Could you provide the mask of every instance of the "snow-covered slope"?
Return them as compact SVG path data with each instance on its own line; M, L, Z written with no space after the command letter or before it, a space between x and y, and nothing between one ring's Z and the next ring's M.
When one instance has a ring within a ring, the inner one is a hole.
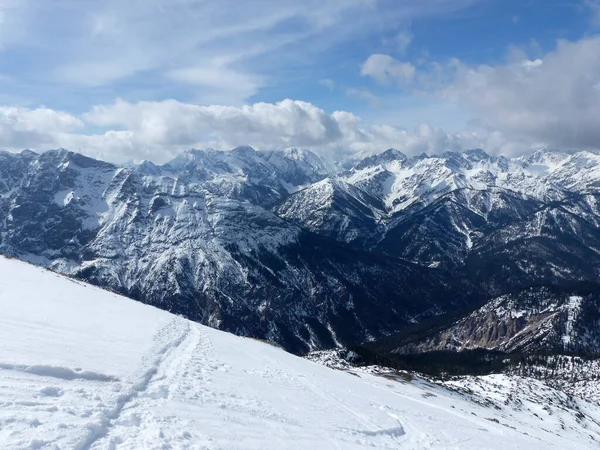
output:
M304 448L503 449L596 449L600 438L600 408L584 401L571 399L571 407L556 407L560 393L535 389L535 398L524 393L524 402L500 402L502 392L511 392L511 379L483 379L474 397L458 384L449 389L419 379L400 381L395 377L337 371L289 354L269 344L216 331L159 310L18 261L0 258L0 448L8 450L27 449L259 449ZM486 402L487 387L503 386L492 403ZM545 409L545 402L556 402Z
M328 178L312 185L302 190L274 210L281 218L290 218L308 228L318 230L323 234L336 236L344 242L365 245L370 238L376 236L382 232L379 222L381 219L383 203L368 193L346 182Z

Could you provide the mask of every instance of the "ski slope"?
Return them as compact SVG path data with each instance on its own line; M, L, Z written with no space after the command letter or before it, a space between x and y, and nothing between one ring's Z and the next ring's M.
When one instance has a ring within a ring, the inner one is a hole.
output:
M581 423L558 411L539 420L544 411L540 405L537 418L524 411L490 407L461 393L417 379L408 383L369 374L335 370L294 356L268 344L210 329L173 315L18 261L0 258L0 449L8 449L337 449L373 448L390 449L575 449L598 448L600 414L588 403L580 407L584 418Z

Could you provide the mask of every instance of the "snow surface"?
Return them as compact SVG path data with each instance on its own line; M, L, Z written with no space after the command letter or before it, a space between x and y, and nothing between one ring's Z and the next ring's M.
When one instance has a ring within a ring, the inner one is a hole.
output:
M165 312L15 260L0 258L0 449L259 449L306 448L501 449L575 449L598 448L600 411L587 404L582 421L561 422L559 415L543 422L524 411L514 415L469 398L465 393L433 384L418 378L411 381L365 373L353 373L329 368L289 354L272 345L210 329Z

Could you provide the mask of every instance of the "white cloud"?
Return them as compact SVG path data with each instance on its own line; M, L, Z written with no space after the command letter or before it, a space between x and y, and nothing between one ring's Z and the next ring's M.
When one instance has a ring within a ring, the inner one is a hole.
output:
M380 82L386 84L393 80L401 83L408 83L414 78L416 71L415 67L411 63L399 61L389 55L381 54L373 54L361 65L361 75L371 77Z
M516 139L558 147L583 147L600 148L600 128L597 121L600 116L600 35L573 42L559 40L556 49L539 58L531 60L510 60L506 64L494 66L485 65L473 67L456 60L444 68L453 72L453 79L443 87L442 92L446 97L474 110L482 117L482 122L489 127L500 130Z
M247 144L260 148L281 148L290 146L309 147L324 147L343 138L335 118L324 111L309 103L298 101L286 100L276 103L258 103L240 107L213 105L203 106L182 103L172 100L160 102L142 102L133 104L120 100L112 104L98 106L83 116L87 122L98 126L124 128L133 134L127 137L146 147L181 150L194 146L202 147L212 143L224 148Z
M511 146L506 141L502 147L513 151L528 146L548 146L560 148L587 148L600 149L600 128L597 121L600 116L600 34L576 41L558 40L554 50L541 55L533 48L535 57L528 56L528 48L509 48L507 62L495 65L471 65L455 58L444 62L427 62L416 71L414 67L407 67L388 55L371 55L361 68L361 74L370 76L379 82L390 84L395 83L411 89L420 95L440 96L446 101L455 103L479 119L478 126L489 134L497 132L516 144Z
M288 99L277 103L260 103L238 107L214 105L206 106L182 103L174 100L132 103L121 100L105 105L98 105L80 118L43 108L35 109L0 107L0 147L11 150L20 150L27 147L37 150L64 147L98 158L116 162L147 159L160 163L167 161L186 149L209 147L227 149L241 145L251 145L258 149L278 149L292 146L308 148L336 160L377 152L393 147L410 154L425 152L432 153L478 147L500 152L507 141L500 134L494 135L486 131L450 134L440 129L423 124L411 131L387 125L374 125L363 123L359 117L347 111L337 111L330 114L310 103ZM85 125L107 129L102 133L91 134L86 132Z
M28 147L38 147L53 146L61 133L76 131L84 126L81 120L69 114L41 107L36 109L6 106L0 106L0 147L8 149L22 149Z

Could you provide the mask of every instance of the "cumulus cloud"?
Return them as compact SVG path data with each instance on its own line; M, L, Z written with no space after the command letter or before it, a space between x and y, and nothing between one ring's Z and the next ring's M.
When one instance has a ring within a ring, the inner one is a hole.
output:
M442 97L447 101L456 103L478 117L478 127L490 136L497 132L511 139L514 145L503 144L503 148L522 151L523 146L549 146L561 148L589 148L600 149L600 128L597 121L600 116L600 34L576 41L558 40L554 50L543 55L529 56L527 49L511 48L505 63L494 65L472 65L456 59L440 62L428 62L415 72L414 67L407 67L388 55L371 55L362 66L361 74L371 76L379 82L391 83L396 82L419 93Z
M69 114L41 107L36 109L6 106L0 106L0 143L4 147L10 149L22 149L28 147L54 146L62 133L69 133L77 130L85 126L81 120Z
M361 65L361 75L371 77L381 83L387 84L393 81L404 83L410 82L414 78L416 71L415 67L411 63L399 61L389 55L381 54L373 54Z
M387 125L365 125L358 116L346 111L337 111L330 114L310 103L288 99L277 103L258 103L242 107L220 106L202 106L180 103L175 101L130 103L120 100L112 104L98 106L84 116L86 121L97 126L124 128L128 131L118 134L112 133L101 137L102 147L107 148L107 141L121 139L123 143L110 142L112 148L129 150L129 157L145 154L154 160L170 157L185 148L213 146L219 148L228 148L247 144L259 149L278 149L292 146L308 148L335 159L378 152L390 147L395 147L409 154L425 152L432 153L476 147L487 144L487 133L480 136L475 133L449 134L440 129L424 124L411 131ZM89 146L96 147L92 142L86 142Z
M454 79L441 89L443 95L472 109L481 115L484 124L519 139L559 147L583 147L600 148L600 129L597 124L600 113L600 35L573 42L560 40L555 49L541 58L527 59L525 53L513 52L512 59L505 64L496 66L485 65L473 67L458 61L453 62L449 68L454 71Z
M222 142L224 146L250 144L260 147L283 147L291 145L310 147L324 145L339 138L339 130L333 117L310 103L288 100L277 103L258 103L240 107L213 105L203 106L182 103L172 100L160 102L142 102L134 104L118 100L115 104L97 106L83 117L90 123L103 126L122 126L132 131L141 139L161 145L188 145L203 141Z
M493 141L489 132L476 132L449 134L438 128L423 124L413 130L405 130L394 126L366 124L355 114L343 110L329 113L310 103L288 99L277 103L258 103L239 107L215 105L207 106L184 103L173 100L134 103L118 100L110 104L96 106L80 117L42 108L34 109L0 107L0 147L13 150L31 147L35 150L64 147L98 158L116 162L147 159L159 163L164 163L186 149L209 147L227 149L242 145L250 145L260 150L300 147L311 149L330 159L337 160L362 156L394 147L408 154L433 153L477 147L500 151L507 141L502 136L495 136ZM100 133L88 133L91 127L107 130Z

